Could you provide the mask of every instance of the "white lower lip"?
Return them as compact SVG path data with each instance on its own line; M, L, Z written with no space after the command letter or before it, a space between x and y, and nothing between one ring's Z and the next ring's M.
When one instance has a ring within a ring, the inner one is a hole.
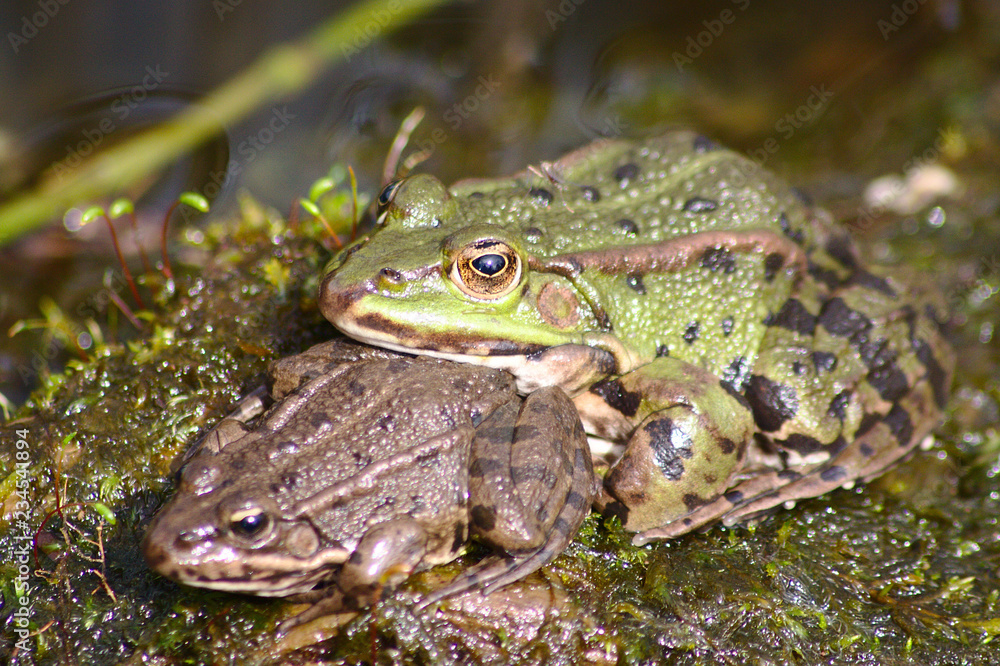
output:
M451 352L407 346L400 343L395 339L387 335L381 335L368 329L356 327L346 322L342 324L338 324L338 328L351 337L369 344L404 353L417 354L497 368L505 369L509 364L504 360L517 359L523 359L524 355L498 355L494 356L465 354L458 352Z
M292 574L285 578L279 578L275 580L230 580L226 579L210 580L199 579L190 581L182 580L185 584L207 589L236 593L251 594L256 596L281 597L311 591L327 572L318 572L309 576L299 576Z
M351 319L347 318L343 318L333 322L337 328L347 335L352 338L372 345L399 351L407 352L408 350L400 345L393 339L386 335L381 335L368 329L357 327Z
M406 346L400 343L394 338L376 331L355 326L352 321L341 321L336 324L339 329L350 337L365 343L402 353L415 354L509 371L515 374L517 370L523 366L526 360L525 355L475 355Z

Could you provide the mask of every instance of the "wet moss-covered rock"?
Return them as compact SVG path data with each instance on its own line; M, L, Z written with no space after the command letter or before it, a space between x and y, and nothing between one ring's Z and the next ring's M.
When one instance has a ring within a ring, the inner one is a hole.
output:
M106 343L46 382L0 431L0 481L3 614L2 659L25 663L222 663L239 653L242 663L546 663L979 664L999 660L1000 606L997 564L1000 559L1000 444L996 340L981 333L998 315L999 274L967 267L988 265L971 245L947 259L927 252L929 230L910 235L892 246L950 277L961 360L949 416L938 443L871 484L833 493L771 514L755 526L717 527L673 541L637 548L618 523L590 516L569 551L544 570L486 598L470 592L425 612L414 611L412 600L482 557L486 550L474 545L461 560L415 576L399 591L360 615L323 618L278 638L276 624L303 610L296 604L182 587L150 573L138 552L145 525L170 494L182 453L261 380L269 360L297 352L336 333L317 313L314 294L328 252L321 231L288 224L247 202L242 218L220 222L180 251L185 260L171 289L158 274L144 276L157 304L141 315L145 330L128 344ZM990 225L956 205L947 214L973 228Z
M199 243L184 250L190 261L205 263L186 267L170 290L160 274L144 276L159 301L153 311L140 313L146 332L131 343L99 345L89 360L70 363L63 375L50 376L17 415L0 429L0 458L4 466L0 489L3 512L0 535L6 553L2 570L5 622L4 635L14 637L6 656L26 654L24 663L61 661L70 656L83 662L106 663L139 653L166 654L196 662L235 640L252 645L274 611L266 605L251 603L210 642L192 640L197 618L212 618L230 608L235 598L184 590L150 574L137 548L146 523L168 494L180 455L245 393L260 382L268 361L333 334L310 305L318 268L328 253L317 241L301 236L254 205L247 205L243 219L215 228ZM18 581L19 566L29 568L30 574Z

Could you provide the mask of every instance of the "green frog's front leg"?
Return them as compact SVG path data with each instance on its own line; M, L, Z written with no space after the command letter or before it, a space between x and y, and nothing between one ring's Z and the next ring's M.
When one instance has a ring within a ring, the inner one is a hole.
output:
M472 532L504 556L489 558L461 574L448 585L425 598L419 606L424 607L447 597L478 586L485 593L520 579L550 562L571 542L578 528L590 510L596 491L589 446L574 404L560 388L551 387L533 392L523 401L512 401L499 408L478 426L472 446L469 476L469 517Z
M629 437L626 451L604 479L605 496L599 502L606 514L618 515L627 529L639 532L637 543L648 540L644 533L685 519L688 514L719 499L728 488L735 473L739 470L755 427L752 412L745 399L708 371L675 358L664 356L627 374L600 382L574 400L591 432L614 439Z

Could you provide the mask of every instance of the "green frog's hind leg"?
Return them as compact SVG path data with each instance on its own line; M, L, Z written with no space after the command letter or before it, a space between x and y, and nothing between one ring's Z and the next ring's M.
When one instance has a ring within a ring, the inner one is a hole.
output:
M754 429L752 413L745 399L707 370L674 358L662 357L618 378L607 380L591 388L588 394L577 397L577 404L588 416L589 425L595 433L611 438L632 431L626 451L605 477L601 509L604 515L618 515L626 529L647 533L684 520L693 513L707 514L706 522L730 509L731 505L717 503L740 468Z
M723 523L730 524L744 520L778 505L824 494L839 487L851 487L856 480L866 482L877 477L908 455L927 438L937 423L937 419L927 418L939 411L931 382L920 382L910 393L898 400L884 417L870 419L856 435L854 441L825 463L805 473L788 470L770 473L752 481L756 486L767 485L769 476L777 479L778 485L770 492L753 492L754 488L748 487L742 497L733 497L734 508L723 517Z
M722 519L729 525L781 504L823 494L839 487L874 478L909 454L937 424L946 402L954 362L953 353L941 334L938 312L943 311L933 294L914 279L906 293L898 282L867 272L828 294L801 292L798 300L791 299L773 319L764 345L773 351L761 357L746 392L760 428L778 452L783 465L761 471L726 494L733 507Z
M713 501L661 526L638 533L633 539L634 545L643 545L652 541L676 538L720 519L729 526L739 520L727 520L749 498L753 499L774 496L774 487L784 482L778 472L768 472L763 474L759 474L738 484L724 493ZM769 506L779 504L784 500L778 500Z
M818 283L807 283L775 313L770 315L762 353L742 389L763 439L754 440L746 467L733 485L715 500L683 516L636 536L636 543L674 537L720 518L729 525L775 507L876 477L911 452L940 420L955 359L941 332L943 305L933 291L916 279L902 280L856 268L853 275L831 290Z
M850 488L858 480L867 481L878 476L912 451L927 435L933 424L909 435L901 431L897 414L879 421L833 458L803 473L792 469L762 471L737 484L716 501L662 527L637 536L636 543L641 544L656 539L675 538L717 520L728 526L756 517L777 506L819 496L841 487ZM888 447L880 446L886 438L903 436L898 446Z
M470 472L470 520L473 532L503 555L488 557L421 601L421 608L473 588L480 588L485 593L523 578L557 557L572 540L590 508L596 488L589 449L580 419L573 404L560 388L545 388L530 394L521 405L514 401L500 408L479 426L474 439Z

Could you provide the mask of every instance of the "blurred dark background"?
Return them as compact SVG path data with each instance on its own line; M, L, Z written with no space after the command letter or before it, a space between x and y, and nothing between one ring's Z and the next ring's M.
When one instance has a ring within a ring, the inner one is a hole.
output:
M1000 109L997 58L1000 42L1000 8L997 3L936 0L825 2L728 0L709 2L554 0L550 2L451 2L383 39L371 42L364 33L343 48L346 57L303 94L279 102L230 127L196 159L185 161L156 188L129 193L144 198L139 217L146 229L155 229L173 197L184 187L199 189L226 157L240 169L215 200L213 216L233 209L241 189L283 212L335 163L353 165L362 192L378 191L384 158L403 118L419 105L428 112L410 140L411 150L432 149L421 167L448 182L464 177L497 175L553 158L598 136L641 136L672 126L692 126L764 162L849 221L856 211L865 184L878 175L894 173L956 126L969 150L946 158L995 165ZM270 46L299 37L350 3L309 1L111 2L16 0L0 8L0 196L13 197L62 160L109 115L115 125L105 144L169 115L243 70ZM49 297L71 318L117 266L105 229L96 224L72 233L55 219L50 225L0 250L0 390L15 404L24 400L40 368L59 368L73 353L59 346L52 352L43 331L6 335L15 321L38 317L40 298ZM124 319L99 310L92 316L111 340L135 334ZM179 238L205 221L195 220L172 227L172 238ZM159 239L150 231L143 240L155 255Z

